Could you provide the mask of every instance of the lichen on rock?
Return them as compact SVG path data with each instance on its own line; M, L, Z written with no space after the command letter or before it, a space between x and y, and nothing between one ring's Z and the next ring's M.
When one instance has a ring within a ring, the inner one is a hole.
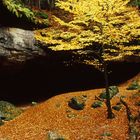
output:
M13 119L18 116L22 113L22 110L16 107L12 104L6 101L0 101L0 110L1 120L2 118L6 121L8 121Z
M44 56L45 54L45 53L42 49L37 46L36 47L36 42L34 36L34 32L29 30L25 30L17 28L8 28L4 27L6 28L0 28L0 56L6 59L3 60L8 61L5 63L11 62L16 63L27 62L25 61L30 60L40 56Z
M79 96L78 96L71 98L68 104L71 108L78 110L83 110L84 109L86 100L87 100L87 96L83 95Z

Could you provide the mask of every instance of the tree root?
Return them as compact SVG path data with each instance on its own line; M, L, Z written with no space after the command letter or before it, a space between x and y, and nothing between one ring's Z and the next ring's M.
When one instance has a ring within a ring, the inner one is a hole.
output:
M129 122L129 140L139 140L140 136L139 130L136 124L137 120L139 123L140 119L140 113L139 111L138 115L134 116L132 114L129 107L128 108L128 104L121 98L120 100L123 105L125 106L128 120Z

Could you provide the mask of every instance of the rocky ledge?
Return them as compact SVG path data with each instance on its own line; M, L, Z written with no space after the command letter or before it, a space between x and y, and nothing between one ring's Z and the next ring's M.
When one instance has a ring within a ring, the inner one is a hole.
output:
M1 64L5 64L14 63L12 64L26 62L28 60L33 59L40 56L45 56L45 52L40 48L35 45L36 42L34 36L34 32L29 30L25 30L17 28L13 28L3 27L4 28L0 28L0 62Z
M64 61L71 60L71 50L70 52L62 51L55 53L57 52L51 52L50 55L48 52L48 50L46 46L44 46L44 44L45 43L36 41L34 31L17 28L7 27L1 27L0 30L0 65L6 66L18 64L22 64L28 61L29 60L34 60L41 57L42 59L42 57L46 59L48 55L48 54L51 59L56 59L54 60L59 61L59 58L61 59L60 61ZM140 62L140 58L139 55L132 56L132 55L130 56L125 56L120 60L117 61L122 62L134 62L138 63Z

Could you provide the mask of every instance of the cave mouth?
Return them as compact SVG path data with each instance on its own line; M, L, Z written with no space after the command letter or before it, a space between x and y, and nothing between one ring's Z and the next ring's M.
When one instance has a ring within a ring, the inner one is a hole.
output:
M11 102L18 105L23 105L31 103L32 101L36 101L38 102L46 100L49 98L59 94L75 91L80 91L104 87L104 80L103 73L95 69L91 66L89 66L81 64L75 64L71 66L67 66L62 63L61 63L54 61L49 62L45 60L30 62L24 65L21 69L17 69L17 70L9 68L5 69L0 68L0 86L1 84L0 91L0 100L3 100ZM140 72L140 64L138 63L113 63L108 65L108 67L111 72L109 75L109 79L110 85L117 85L126 81L130 79L136 75Z

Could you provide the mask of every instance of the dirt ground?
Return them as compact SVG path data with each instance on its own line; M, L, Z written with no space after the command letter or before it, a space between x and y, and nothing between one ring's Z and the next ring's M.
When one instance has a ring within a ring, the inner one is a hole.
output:
M114 119L107 119L107 115L105 102L102 107L98 108L92 108L91 105L95 100L95 96L97 96L101 93L103 89L94 89L92 90L82 91L62 94L57 96L53 97L46 101L33 106L28 106L22 114L15 119L5 123L4 125L0 127L0 140L45 140L49 139L48 136L51 132L56 133L62 136L67 140L127 140L128 138L129 127L128 126L128 121L125 107L123 106L120 111L113 110L115 117ZM130 108L133 115L138 113L140 110L140 106L135 106L136 102L140 101L140 91L136 90L126 90L129 84L134 80L140 79L140 74L119 86L119 92L111 101L112 105L116 105L120 100L120 96L124 96L124 99ZM82 95L87 95L86 107L82 110L74 110L68 106L68 102L71 98L77 96ZM140 122L138 125L140 128Z

